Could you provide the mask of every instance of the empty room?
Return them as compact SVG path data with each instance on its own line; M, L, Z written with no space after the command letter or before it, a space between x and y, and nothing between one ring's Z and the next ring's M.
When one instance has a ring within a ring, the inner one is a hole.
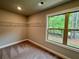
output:
M79 59L79 0L0 0L0 59Z

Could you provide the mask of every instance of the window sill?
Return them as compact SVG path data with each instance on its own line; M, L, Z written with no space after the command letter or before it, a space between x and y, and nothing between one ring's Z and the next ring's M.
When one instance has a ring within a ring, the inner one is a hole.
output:
M58 43L54 42L50 40L47 40L45 41L55 45L68 49L76 52L79 52L79 49L78 49L68 46Z

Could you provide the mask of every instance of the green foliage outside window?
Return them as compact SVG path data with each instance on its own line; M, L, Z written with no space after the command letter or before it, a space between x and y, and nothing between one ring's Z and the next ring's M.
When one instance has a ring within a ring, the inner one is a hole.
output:
M60 15L56 16L52 16L48 17L48 27L51 28L64 28L65 16L66 15Z

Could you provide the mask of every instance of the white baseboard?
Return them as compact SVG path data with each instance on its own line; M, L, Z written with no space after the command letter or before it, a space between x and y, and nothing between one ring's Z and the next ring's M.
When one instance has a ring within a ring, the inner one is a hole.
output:
M1 49L14 45L25 41L29 39L25 39L23 40L22 40L11 43L1 46L0 45L0 49Z
M0 46L0 49L2 49L16 44L26 41L28 41L44 49L45 50L46 50L60 57L64 59L70 59L70 58L59 53L48 48L36 42L29 39L25 39L23 40L22 40L8 44L6 45Z
M60 57L64 59L72 59L68 57L55 51L44 46L40 44L35 42L36 41L28 40L30 42L46 50Z

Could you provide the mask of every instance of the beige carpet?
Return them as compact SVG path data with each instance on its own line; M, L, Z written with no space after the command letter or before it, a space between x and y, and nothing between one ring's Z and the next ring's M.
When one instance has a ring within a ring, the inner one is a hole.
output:
M23 43L12 46L7 48L3 49L0 50L0 59L59 59L57 57L49 53L44 51L44 50L37 48L34 46L30 44L28 44L25 42L23 42Z

